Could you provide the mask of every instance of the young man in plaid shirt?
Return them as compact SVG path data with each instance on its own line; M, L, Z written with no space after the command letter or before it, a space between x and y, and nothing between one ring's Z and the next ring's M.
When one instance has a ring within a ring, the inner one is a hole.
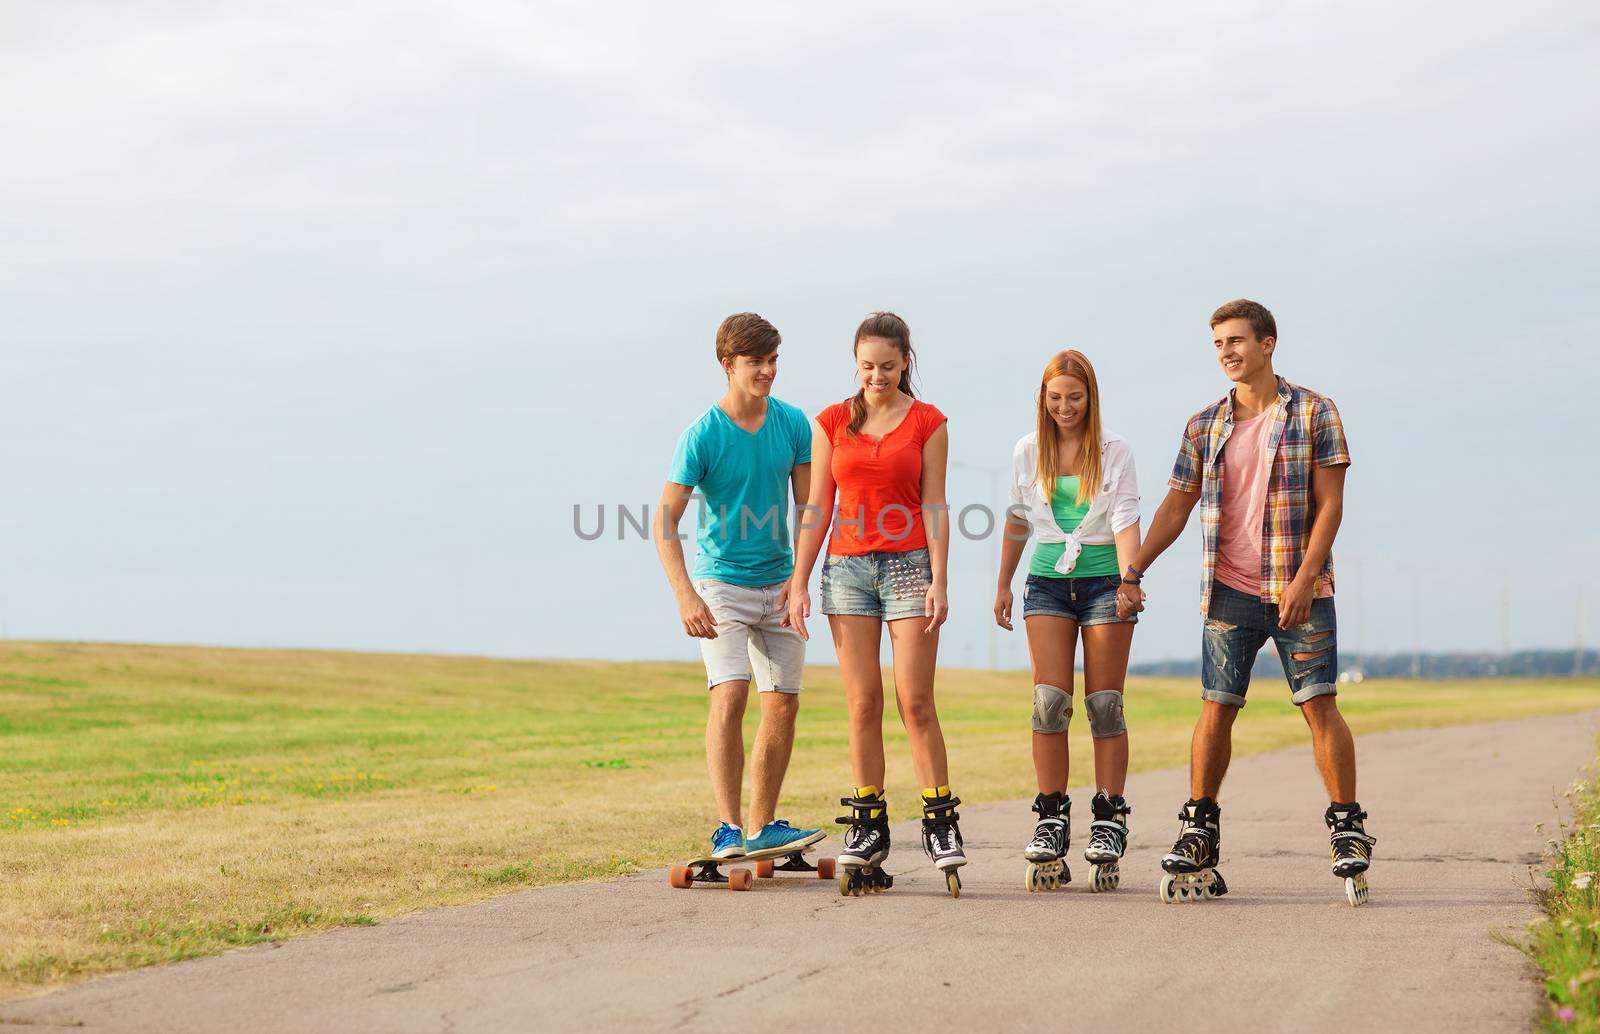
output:
M1336 704L1337 658L1332 547L1342 516L1344 479L1350 458L1340 418L1331 399L1275 375L1276 326L1272 314L1261 304L1241 299L1222 306L1210 318L1218 361L1234 387L1227 396L1189 419L1164 499L1154 517L1135 564L1124 575L1118 603L1121 615L1144 609L1139 583L1147 567L1179 536L1198 502L1203 542L1201 609L1203 615L1202 712L1191 742L1191 797L1180 813L1183 831L1163 862L1162 900L1217 896L1227 891L1219 872L1220 810L1215 800L1231 757L1231 727L1244 703L1256 655L1269 638L1276 644L1292 695L1311 731L1317 766L1332 800L1324 816L1330 832L1334 876L1344 879L1351 904L1364 903L1373 839L1364 832L1365 813L1357 802L1354 739Z

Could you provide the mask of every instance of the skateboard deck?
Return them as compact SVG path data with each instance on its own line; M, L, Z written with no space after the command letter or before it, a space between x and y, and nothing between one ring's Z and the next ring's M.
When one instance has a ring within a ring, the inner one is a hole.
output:
M820 830L812 839L779 847L750 852L739 857L718 859L709 856L693 859L669 870L669 883L675 888L687 888L696 883L723 884L736 891L750 889L755 877L769 878L777 872L797 872L816 873L819 879L834 879L835 861L831 858L818 859L816 865L809 864L803 856L827 838ZM756 871L734 867L753 862ZM719 871L722 866L731 867L725 876Z

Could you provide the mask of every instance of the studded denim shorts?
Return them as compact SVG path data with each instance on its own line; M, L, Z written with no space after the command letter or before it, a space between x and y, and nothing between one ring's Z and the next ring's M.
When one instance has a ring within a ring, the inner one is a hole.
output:
M926 595L932 583L931 559L927 548L900 552L881 551L858 555L827 555L821 578L821 604L823 614L873 616L888 621L925 615Z

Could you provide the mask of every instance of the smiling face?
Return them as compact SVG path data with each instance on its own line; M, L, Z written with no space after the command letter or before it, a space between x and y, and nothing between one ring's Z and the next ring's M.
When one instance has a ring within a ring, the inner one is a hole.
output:
M1089 411L1089 391L1084 381L1076 377L1063 374L1051 379L1045 383L1043 398L1045 409L1059 430L1077 432L1083 428Z
M758 397L766 397L770 395L777 370L778 354L776 350L764 356L737 355L723 361L731 389Z
M1275 338L1270 336L1262 340L1257 338L1249 320L1241 317L1221 321L1212 328L1217 357L1222 370L1231 381L1238 383L1250 381L1264 371L1270 369L1271 356L1275 348Z
M858 371L858 381L869 403L876 404L889 402L899 390L902 376L906 368L906 358L898 346L885 339L873 337L863 337L856 343L855 354Z

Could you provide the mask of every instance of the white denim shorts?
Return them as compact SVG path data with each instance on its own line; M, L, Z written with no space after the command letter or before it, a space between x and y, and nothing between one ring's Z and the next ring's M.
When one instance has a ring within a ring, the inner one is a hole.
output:
M759 692L799 693L804 663L805 643L794 629L780 625L785 614L776 603L786 583L754 587L708 579L695 582L695 587L714 617L717 639L699 639L707 673L708 689L729 681L755 681Z

